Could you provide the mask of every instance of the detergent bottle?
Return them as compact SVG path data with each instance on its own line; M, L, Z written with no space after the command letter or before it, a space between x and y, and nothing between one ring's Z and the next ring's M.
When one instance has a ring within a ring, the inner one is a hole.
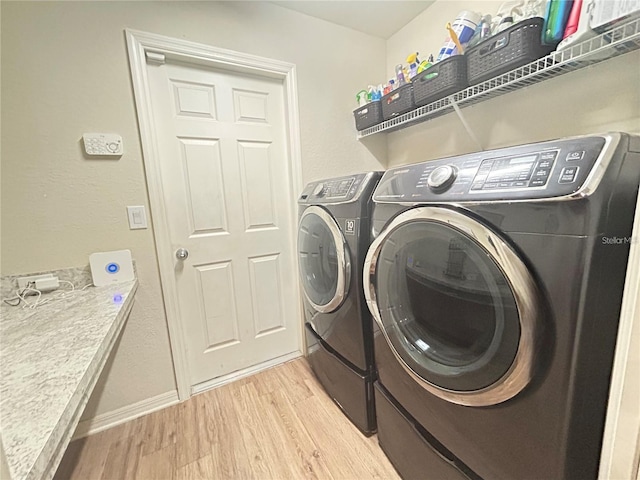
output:
M461 11L458 15L452 25L453 32L457 35L457 39L462 46L466 45L471 39L482 17L479 13L471 11ZM440 61L449 57L455 53L456 44L450 36L445 39L445 42L438 54L436 61Z

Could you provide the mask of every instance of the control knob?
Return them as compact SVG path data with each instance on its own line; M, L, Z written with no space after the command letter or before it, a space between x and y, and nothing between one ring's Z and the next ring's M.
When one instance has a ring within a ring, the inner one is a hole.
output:
M434 169L427 179L427 186L436 193L444 191L452 185L456 177L456 169L450 165L443 165Z
M313 195L319 197L320 197L324 196L325 192L325 186L323 183L319 183L314 189L313 191Z

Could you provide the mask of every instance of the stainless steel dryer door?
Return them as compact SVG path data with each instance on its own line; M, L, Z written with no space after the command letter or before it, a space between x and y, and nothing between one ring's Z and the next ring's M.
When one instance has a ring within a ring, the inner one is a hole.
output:
M327 313L335 310L342 304L348 291L351 273L349 257L346 243L337 223L327 211L317 206L311 206L305 210L299 222L298 237L298 255L300 279L305 297L315 310L322 313Z
M514 396L528 384L532 376L538 317L538 295L534 281L526 266L510 246L493 231L467 215L451 209L436 207L418 207L398 215L371 245L365 261L364 286L368 305L385 338L397 359L414 380L430 392L453 403L471 406L484 406L498 404Z

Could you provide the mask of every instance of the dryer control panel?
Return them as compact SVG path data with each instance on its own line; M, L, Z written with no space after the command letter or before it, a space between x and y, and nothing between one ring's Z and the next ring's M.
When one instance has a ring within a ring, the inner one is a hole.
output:
M559 197L573 194L597 181L621 138L618 134L558 140L476 153L436 160L392 169L385 173L374 193L374 202L422 202L426 201L445 202L513 200Z
M326 204L350 202L357 200L360 196L364 188L375 176L371 173L360 174L319 181L310 183L305 188L299 198L298 204Z

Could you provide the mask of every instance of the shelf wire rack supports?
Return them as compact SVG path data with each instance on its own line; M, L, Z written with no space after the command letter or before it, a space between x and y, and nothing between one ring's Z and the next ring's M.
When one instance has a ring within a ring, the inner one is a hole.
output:
M463 125L467 133L473 141L474 141L481 151L484 151L484 148L479 140L464 117L461 110L453 97L449 97L448 99L450 103L455 111L459 119Z
M432 119L455 110L460 111L459 107L465 107L568 73L632 51L640 49L640 17L618 25L593 38L577 44L564 50L554 52L542 58L478 84L469 87L451 96L420 107L409 112L358 132L357 137L361 138L383 132L390 132ZM459 112L460 118L474 140L479 143Z

